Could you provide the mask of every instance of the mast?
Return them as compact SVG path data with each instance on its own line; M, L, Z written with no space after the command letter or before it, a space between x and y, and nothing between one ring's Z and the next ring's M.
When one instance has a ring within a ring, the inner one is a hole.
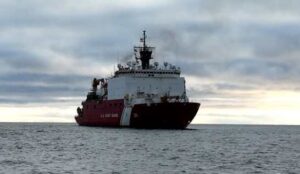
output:
M136 59L140 59L142 64L142 69L149 69L149 63L151 58L152 60L152 49L153 51L154 47L149 47L146 45L146 41L147 35L146 37L146 32L144 29L143 33L143 37L139 40L143 43L143 46L141 47L134 47L135 54L137 52L139 52L139 58L136 54Z
M143 34L143 39L142 37L143 43L143 48L147 47L146 46L146 31L144 29Z

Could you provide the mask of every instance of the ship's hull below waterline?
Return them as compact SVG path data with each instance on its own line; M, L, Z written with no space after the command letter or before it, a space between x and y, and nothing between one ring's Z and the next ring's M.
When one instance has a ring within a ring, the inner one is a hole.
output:
M163 103L141 104L135 104L130 110L132 111L129 113L128 124L123 125L122 121L124 116L125 107L123 112L107 113L103 110L97 111L93 114L78 116L74 117L77 123L82 126L88 126L111 127L127 127L147 129L185 129L191 122L195 116L200 106L200 103L187 102L183 103L178 102L176 103ZM110 114L115 116L113 118L109 118ZM98 115L106 115L107 117L96 116Z

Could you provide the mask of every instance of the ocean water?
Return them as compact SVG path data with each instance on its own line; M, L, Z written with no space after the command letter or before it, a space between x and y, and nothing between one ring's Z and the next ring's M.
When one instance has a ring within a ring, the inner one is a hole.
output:
M80 127L75 124L37 123L0 123L0 173L10 173L17 174L28 173L32 174L39 173L135 173L239 173L268 173L272 174L281 173L300 174L300 126L256 126L234 125L191 125L188 130L147 130L85 127Z

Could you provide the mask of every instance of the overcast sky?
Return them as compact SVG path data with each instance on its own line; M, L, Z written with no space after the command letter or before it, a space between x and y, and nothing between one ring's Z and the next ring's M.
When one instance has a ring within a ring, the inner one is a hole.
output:
M149 44L156 47L155 60L161 62L168 61L182 68L182 75L186 77L188 93L192 101L198 101L202 104L194 123L227 123L260 124L300 124L300 1L294 0L254 0L250 1L228 0L143 1L127 0L102 1L90 0L79 1L69 0L54 0L50 1L30 0L23 1L13 0L0 0L0 121L62 121L73 122L73 117L76 113L76 109L84 98L90 87L90 82L93 77L103 77L111 75L114 67L118 62L132 54L132 46L138 44L142 30L147 30Z

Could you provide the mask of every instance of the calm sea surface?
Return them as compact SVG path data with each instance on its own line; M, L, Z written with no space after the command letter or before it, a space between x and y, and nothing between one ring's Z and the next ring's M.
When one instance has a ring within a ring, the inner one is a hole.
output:
M300 173L300 126L255 126L233 125L191 125L189 130L148 130L80 127L75 124L40 123L0 123L0 173L11 173L15 174L28 173L131 173L268 173L272 174L281 173Z

